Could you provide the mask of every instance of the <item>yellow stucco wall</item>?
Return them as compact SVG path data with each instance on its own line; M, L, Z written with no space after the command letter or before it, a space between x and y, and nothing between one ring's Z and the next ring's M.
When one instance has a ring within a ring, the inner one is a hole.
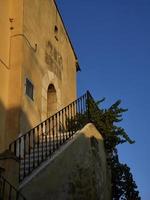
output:
M26 0L24 3L24 15L23 17L24 21L23 32L30 42L31 46L35 49L35 44L37 44L37 50L36 52L31 48L27 42L24 43L24 49L23 72L23 77L29 77L32 81L35 87L34 102L32 102L23 95L23 108L27 110L27 113L31 113L28 116L29 121L32 121L35 116L39 117L34 119L35 123L40 119L42 120L47 117L46 109L47 111L47 88L50 83L54 84L56 89L58 102L57 106L57 110L58 110L75 99L76 97L76 74L75 57L72 50L59 15L54 4L53 0L45 1L30 0ZM58 29L58 34L55 34L54 29L56 25ZM56 35L58 40L55 39Z
M53 0L39 1L41 0L0 0L0 12L2 17L0 19L0 57L8 67L8 69L0 61L0 104L1 102L0 111L0 151L8 146L8 144L16 138L20 134L24 133L42 121L47 118L47 91L49 84L53 84L55 86L57 97L57 107L56 111L68 104L72 101L76 99L76 57L73 50L59 14L55 4ZM34 87L34 102L25 94L26 85L26 78L30 79Z
M2 17L0 17L0 27L4 27L2 28L0 28L0 151L4 149L5 145L5 141L4 134L5 128L6 112L7 108L8 92L9 73L9 45L10 47L9 38L10 34L9 23L9 18L8 18L10 10L9 8L10 4L9 5L10 1L8 0L4 1L0 1L0 12Z

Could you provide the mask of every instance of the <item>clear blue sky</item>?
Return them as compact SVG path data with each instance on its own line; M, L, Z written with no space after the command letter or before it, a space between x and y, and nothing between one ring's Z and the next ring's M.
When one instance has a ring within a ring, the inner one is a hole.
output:
M136 144L132 145L126 144L122 145L119 149L120 156L120 160L126 163L130 166L136 182L138 186L142 200L150 200L150 145L150 75L150 0L74 0L57 0L58 5L75 49L77 53L82 71L78 73L78 94L80 95L89 89L95 98L99 99L106 96L106 101L103 106L109 106L118 99L122 99L122 106L130 110L124 115L124 120L121 125L124 127L132 139L136 140Z

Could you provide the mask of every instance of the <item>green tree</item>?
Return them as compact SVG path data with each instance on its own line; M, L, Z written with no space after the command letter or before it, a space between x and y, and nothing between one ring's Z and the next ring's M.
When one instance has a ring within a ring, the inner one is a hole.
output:
M88 93L87 104L87 109L84 114L82 113L77 113L75 117L67 119L67 128L68 130L72 130L72 129L76 131L80 129L89 121L93 123L102 135L104 139L104 143L106 151L107 159L108 166L110 167L112 175L112 199L115 200L140 200L139 192L136 185L129 167L125 164L120 163L117 149L117 145L127 142L131 144L135 143L135 141L131 140L127 133L126 132L122 127L118 126L118 123L122 121L124 119L122 117L123 113L127 111L127 109L120 108L121 100L116 101L113 105L106 109L101 108L101 103L106 99L104 98L96 102L96 104L94 100L90 94L91 93Z
M112 106L107 109L102 109L101 107L101 103L106 99L103 99L95 103L91 96L88 101L88 109L89 107L88 113L91 122L95 124L97 128L103 136L104 137L105 147L107 154L107 158L108 164L111 170L112 176L112 199L115 200L140 200L139 191L137 190L137 186L134 180L131 172L129 167L125 164L120 163L117 149L117 145L122 144L126 142L132 144L136 141L131 140L128 135L122 127L118 126L118 122L122 121L122 117L123 113L127 111L127 109L120 108L121 100L116 101Z

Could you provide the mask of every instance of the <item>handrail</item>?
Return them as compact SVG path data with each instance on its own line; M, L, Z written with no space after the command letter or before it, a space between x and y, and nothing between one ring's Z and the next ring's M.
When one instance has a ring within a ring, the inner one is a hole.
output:
M15 140L9 145L9 149L18 157L20 161L19 169L19 180L20 182L27 176L44 161L54 153L61 146L68 140L73 137L76 131L83 127L87 123L91 121L90 108L91 103L95 101L88 90L86 93L56 113L32 129Z
M4 176L0 175L0 200L8 200L6 199L11 200L9 199L16 200L26 200L26 199L20 191L19 191L10 183L9 182Z
M40 123L36 126L31 129L30 130L30 131L36 128L43 123L45 123L48 119L52 118L56 115L63 110L64 110L69 106L74 103L75 103L80 99L84 97L84 96L88 94L89 95L92 97L90 93L89 92L88 90L84 95L80 96L80 97L69 104L57 112L52 115L48 118ZM20 136L15 140L12 142L11 142L9 146L10 146L16 141L20 138L27 134L29 131L25 133Z

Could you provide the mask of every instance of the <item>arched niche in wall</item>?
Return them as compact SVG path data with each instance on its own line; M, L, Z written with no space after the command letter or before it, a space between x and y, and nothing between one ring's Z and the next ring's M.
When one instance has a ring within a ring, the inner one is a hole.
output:
M47 93L47 117L51 116L53 114L57 111L57 95L56 90L53 84L51 84L48 86Z
M51 112L56 112L60 109L61 109L62 104L61 99L61 92L59 84L58 78L53 72L49 71L47 71L43 77L42 80L42 97L41 101L42 105L41 110L41 121L46 120L49 115L54 114ZM58 101L55 102L57 103L52 106L51 102L53 98ZM48 105L49 103L47 102L50 102L49 108ZM52 108L52 107L56 109L55 110L53 109Z

